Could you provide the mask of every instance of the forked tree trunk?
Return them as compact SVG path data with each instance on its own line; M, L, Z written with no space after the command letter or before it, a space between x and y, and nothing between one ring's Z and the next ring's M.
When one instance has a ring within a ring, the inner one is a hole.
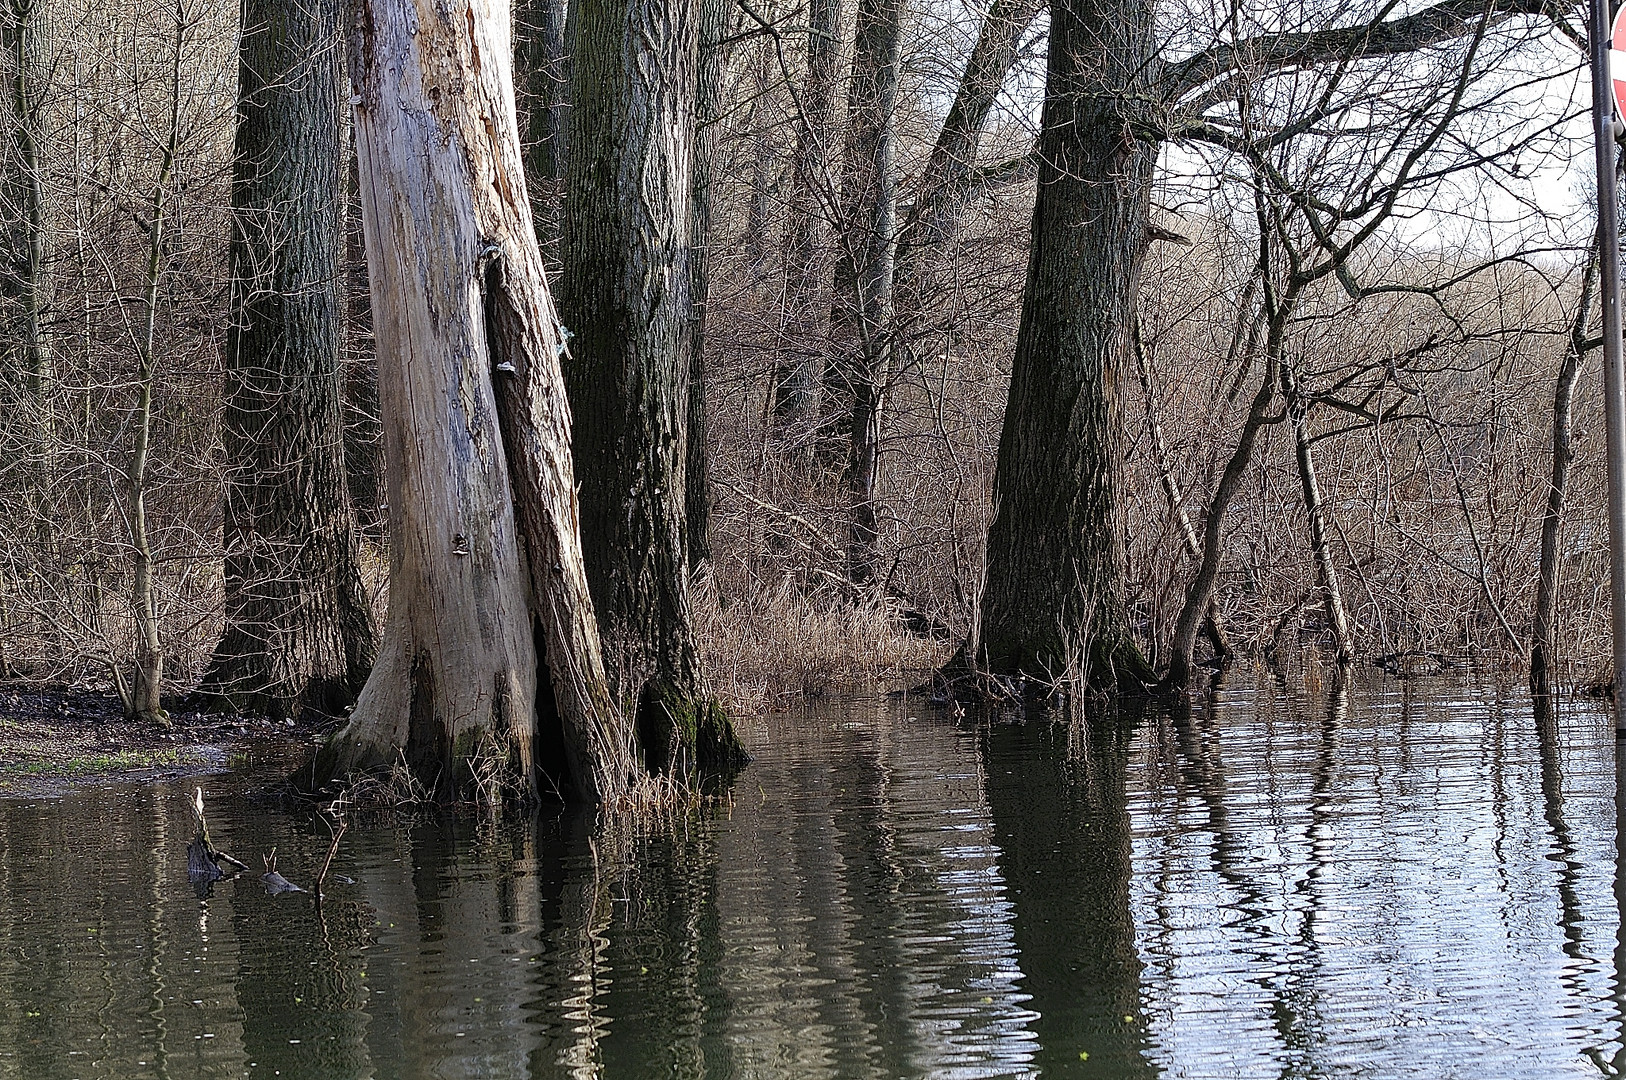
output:
M200 692L242 710L282 717L308 710L339 717L360 691L374 658L371 609L362 587L354 521L346 478L340 363L340 199L345 190L340 149L340 0L245 0L240 45L240 83L233 186L232 309L225 362L224 451L225 628Z
M1159 147L1136 136L1157 129L1151 74L1157 45L1146 0L1124 0L1108 5L1061 0L1052 5L1048 79L1040 145L1040 176L1027 283L994 479L995 512L987 548L988 573L975 658L995 674L1023 673L1045 679L1081 674L1092 686L1135 685L1155 678L1132 638L1127 618L1118 501L1121 465L1117 385L1130 360L1130 335L1147 236L1150 187Z
M431 9L402 0L358 0L349 46L363 212L378 347L391 533L390 614L381 653L348 725L331 739L318 766L319 776L386 763L402 751L415 773L447 794L467 787L475 758L501 756L533 788L544 771L567 794L583 801L612 800L624 793L634 769L629 738L610 705L579 547L559 354L562 347L528 203L517 130L507 5L461 0Z
M588 575L618 699L634 712L648 765L658 770L737 760L742 752L725 715L703 694L693 632L687 572L685 504L691 296L691 165L698 44L694 0L580 0L573 17L573 81L561 309L575 337L565 371L574 415L573 444L581 484L582 528Z

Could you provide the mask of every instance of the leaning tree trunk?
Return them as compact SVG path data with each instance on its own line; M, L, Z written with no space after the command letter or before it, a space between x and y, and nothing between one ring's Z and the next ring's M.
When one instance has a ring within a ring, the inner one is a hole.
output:
M1155 679L1131 636L1125 604L1123 553L1117 508L1121 469L1117 386L1126 366L1149 219L1149 193L1159 147L1136 137L1157 129L1150 77L1156 46L1147 0L1124 0L1102 7L1076 0L1053 3L1048 80L1040 143L1040 176L1026 289L994 479L995 511L987 546L988 576L981 606L981 641L973 644L976 658L994 674L1022 673L1050 680L1078 674L1094 686L1133 685Z
M1042 0L994 0L985 18L957 90L918 185L918 195L899 236L896 275L897 308L900 337L920 316L930 293L932 264L957 238L974 186L972 180L984 127L1015 58L1020 41L1043 5Z
M358 0L350 43L362 201L378 352L391 535L390 613L381 653L348 726L332 738L317 769L321 775L385 763L401 752L414 772L447 794L467 787L478 758L506 758L522 781L534 787L540 770L575 799L610 800L624 793L633 771L630 741L611 708L579 547L568 442L569 417L559 365L562 338L549 296L525 187L513 91L507 6L461 0L431 9L400 0Z
M693 0L581 0L573 16L573 70L561 309L575 337L565 372L575 419L573 431L588 574L618 698L635 712L647 763L656 770L734 761L742 754L727 718L702 692L686 568L686 422L690 389L687 340L691 307L691 160L698 46Z
M339 0L245 0L240 48L240 84L233 184L232 311L227 340L222 438L227 465L224 484L225 626L200 692L237 708L281 718L306 711L338 717L355 701L374 659L371 608L362 586L353 513L346 479L340 362L340 199L346 188L340 169Z
M1326 511L1321 494L1308 427L1308 403L1302 398L1292 366L1284 360L1279 367L1293 439L1302 492L1309 524L1312 554L1324 594L1324 603L1330 629L1333 635L1336 661L1341 666L1347 666L1353 659L1351 635L1337 570L1329 547L1326 523Z
M1569 340L1555 383L1553 407L1551 477L1542 520L1536 602L1532 620L1529 679L1533 695L1549 694L1551 689L1557 603L1560 586L1559 544L1569 471L1574 459L1572 431L1573 395L1587 347L1585 340L1591 305L1599 271L1596 242L1589 254Z

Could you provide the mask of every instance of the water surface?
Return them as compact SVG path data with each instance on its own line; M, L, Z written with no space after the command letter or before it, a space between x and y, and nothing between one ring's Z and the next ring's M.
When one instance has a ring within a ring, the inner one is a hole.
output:
M185 875L189 785L102 785L54 799L0 802L0 1077L359 1077L1543 1077L1616 1075L1622 1062L1616 966L1615 745L1603 712L1574 704L1540 725L1523 693L1441 679L1306 691L1253 677L1186 710L1148 709L1072 723L979 716L953 721L914 701L853 701L764 720L732 806L644 836L561 813L497 821L436 816L360 818L344 838L334 870L354 878L317 908L307 894L271 896L250 876L222 884L200 902ZM257 796L253 777L207 779L215 841L251 863L274 846L284 875L307 885L328 844L321 824Z

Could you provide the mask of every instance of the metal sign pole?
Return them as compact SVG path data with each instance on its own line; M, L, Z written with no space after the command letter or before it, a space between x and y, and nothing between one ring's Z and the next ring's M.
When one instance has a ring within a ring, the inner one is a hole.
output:
M1594 129L1597 161L1600 246L1600 287L1604 358L1604 400L1606 416L1608 471L1608 515L1610 550L1613 639L1614 719L1617 738L1626 738L1626 372L1622 358L1621 273L1612 85L1609 64L1611 23L1608 0L1591 0L1590 32Z

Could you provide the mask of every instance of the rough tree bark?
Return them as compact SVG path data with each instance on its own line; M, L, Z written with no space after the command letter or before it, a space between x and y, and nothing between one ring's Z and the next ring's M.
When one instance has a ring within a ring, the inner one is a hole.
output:
M339 0L244 0L241 38L238 119L233 171L232 308L227 340L222 438L227 463L224 484L225 626L200 692L242 710L282 717L308 711L339 717L360 691L375 656L370 605L362 587L354 520L346 479L340 362L341 207Z
M568 441L569 416L559 364L563 338L549 296L525 185L513 90L507 5L461 0L433 9L402 0L359 0L353 11L350 58L363 212L379 358L391 532L390 612L381 652L349 724L332 738L318 763L318 776L381 764L403 753L412 770L446 795L468 787L477 757L505 757L524 785L536 787L540 774L579 801L613 801L625 792L635 770L629 733L611 706L580 551Z
M617 697L635 717L647 765L657 770L731 764L744 754L721 707L704 696L694 641L686 558L685 496L691 294L691 166L698 43L693 0L581 0L572 18L572 94L561 310L575 337L565 371L570 398L587 570Z
M1598 274L1597 243L1588 257L1569 340L1555 383L1553 411L1551 477L1542 521L1536 601L1532 621L1529 676L1532 693L1541 697L1551 691L1557 602L1560 586L1559 543L1569 470L1573 462L1572 409L1574 390L1587 349L1586 332Z
M1040 144L1040 175L1026 288L994 481L995 514L989 530L987 583L981 606L981 641L973 643L977 662L995 675L1022 673L1054 681L1071 672L1097 687L1144 684L1156 678L1132 640L1125 609L1122 541L1118 515L1119 459L1117 382L1129 360L1130 334L1146 241L1156 144L1139 140L1139 133L1155 129L1155 93L1149 81L1157 50L1149 0L1060 0L1052 5L1048 78Z

